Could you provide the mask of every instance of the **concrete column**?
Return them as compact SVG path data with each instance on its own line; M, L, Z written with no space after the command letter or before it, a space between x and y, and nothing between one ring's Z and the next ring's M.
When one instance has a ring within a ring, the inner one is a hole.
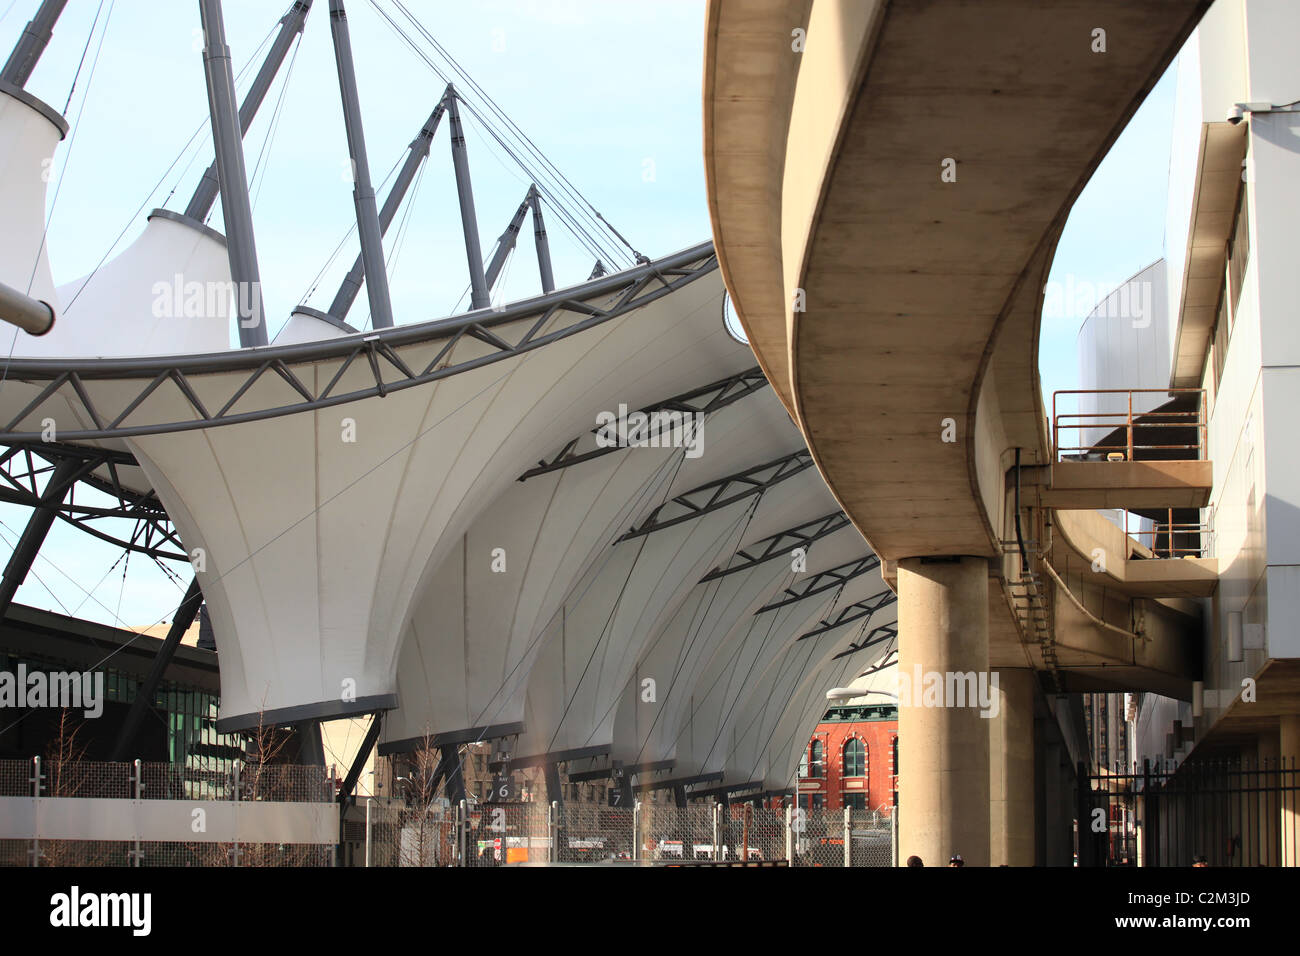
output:
M1300 781L1300 715L1282 715L1279 720L1279 747L1281 762L1280 785L1284 788L1280 796L1280 834L1281 854L1280 865L1291 867L1300 865L1300 797L1295 788Z
M970 695L970 677L988 687L988 561L977 557L948 558L907 558L898 563L899 682L900 859L918 854L927 866L945 866L952 853L960 853L968 866L989 865L989 721L981 716L978 694ZM955 692L965 691L963 702Z
M989 720L990 802L990 865L1034 866L1036 858L1034 711L1035 676L1031 669L1007 669L998 670L998 707L996 715Z

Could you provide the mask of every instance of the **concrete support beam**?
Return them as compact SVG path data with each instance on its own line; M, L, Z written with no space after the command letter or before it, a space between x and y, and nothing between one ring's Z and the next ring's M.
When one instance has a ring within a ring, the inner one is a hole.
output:
M937 707L932 694L910 694L905 704L900 686L899 743L900 858L918 855L929 865L943 865L953 853L960 853L969 866L989 865L989 725L977 705L957 706L945 695ZM900 680L911 681L918 671L927 686L936 672L948 690L949 674L988 675L988 560L979 557L905 558L898 564L900 659Z
M999 704L996 716L989 721L990 801L990 863L994 866L1034 866L1036 858L1034 695L1036 678L1032 669L999 669Z

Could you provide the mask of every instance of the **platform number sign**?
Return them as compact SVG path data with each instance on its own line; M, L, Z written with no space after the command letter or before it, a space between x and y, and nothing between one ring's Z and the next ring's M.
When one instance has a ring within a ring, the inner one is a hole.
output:
M612 785L608 793L608 805L612 807L621 807L630 804L625 787L625 770L617 769L613 771Z
M494 777L488 802L496 803L516 801L519 797L518 787L512 775L498 775Z

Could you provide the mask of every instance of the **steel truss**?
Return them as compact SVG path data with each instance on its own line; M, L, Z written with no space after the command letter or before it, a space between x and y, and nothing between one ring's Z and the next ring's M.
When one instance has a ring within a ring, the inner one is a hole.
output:
M786 554L796 547L806 548L814 542L841 529L850 523L844 512L838 511L812 520L760 540L750 547L738 550L732 556L726 565L716 568L701 578L699 583L704 583L727 575L744 571L772 559Z
M12 446L0 450L0 500L32 508L44 506L53 508L59 518L108 543L158 559L188 561L188 556L173 523L153 491L140 493L127 488L120 481L119 468L136 465L135 457L123 451L58 443L32 443ZM83 484L116 500L112 505L94 506L76 503L76 484ZM107 518L135 522L128 539L100 529ZM55 470L62 461L78 461L76 469L56 481ZM46 479L42 488L37 482L43 475Z
M898 628L896 622L876 627L869 632L861 642L850 643L849 647L834 656L832 660L842 659L867 648L897 637ZM882 669L888 665L882 664L877 670Z
M637 411L647 416L675 412L704 415L727 406L767 386L767 379L759 367L755 366L744 371L693 390L655 403ZM596 428L569 441L558 453L522 474L517 480L522 481L558 470L620 450L618 445L603 446L597 443L595 437L603 428ZM666 431L662 428L636 437L636 441L649 441Z
M656 507L640 525L635 526L619 538L616 543L644 535L691 520L763 492L769 488L811 467L813 463L811 453L804 448L793 453L703 485L683 493Z
M801 635L797 640L812 638L844 625L871 615L877 611L896 602L897 594L887 587L885 590L867 598L841 608L831 620L822 619L817 627Z
M17 431L21 422L58 395L82 410L94 428L59 430L62 441L87 441L171 433L267 419L345 404L425 384L521 355L619 317L682 288L718 268L711 243L705 243L668 257L595 280L569 290L519 302L501 310L481 310L465 316L391 328L317 342L198 355L109 359L12 359L7 378L28 383L45 383L37 395L0 429L0 444L39 442L42 433ZM300 398L292 403L234 413L231 409L265 374L283 380ZM180 395L192 417L125 424L150 396L166 385ZM196 394L191 379L197 375L244 372L240 383L220 406L210 409ZM136 394L121 410L101 408L86 386L98 380L134 380L138 386ZM318 394L294 371L294 365L341 361L338 369ZM401 347L441 341L442 347L423 368L410 368L400 354ZM489 355L449 362L453 348L466 336L493 347ZM348 392L334 391L345 374L352 367L367 368L374 383ZM521 335L513 335L501 327L534 318ZM603 309L587 300L614 295L615 301Z
M796 585L783 590L783 597L768 603L754 612L757 614L783 607L819 593L839 587L858 576L879 567L880 561L874 553L870 553L860 558L820 572Z

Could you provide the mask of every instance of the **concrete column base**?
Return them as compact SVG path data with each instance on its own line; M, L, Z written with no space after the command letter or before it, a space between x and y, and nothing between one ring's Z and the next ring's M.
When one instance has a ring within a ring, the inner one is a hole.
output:
M988 560L975 557L903 559L898 563L899 679L899 790L900 860L917 854L927 866L945 866L952 854L961 854L966 865L987 866L990 860L989 753L989 720L981 714L981 690L987 703L999 704L988 671Z
M1000 704L996 716L988 721L990 734L990 861L993 866L1034 866L1036 859L1034 700L1036 679L1032 669L1007 669L998 670Z

